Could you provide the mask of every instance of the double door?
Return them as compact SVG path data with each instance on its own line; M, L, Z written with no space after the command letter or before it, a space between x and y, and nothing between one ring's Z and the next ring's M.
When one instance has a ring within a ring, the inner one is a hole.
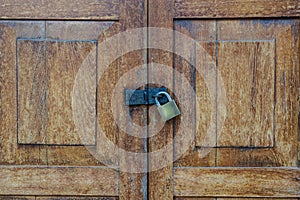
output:
M16 0L10 1L0 0L0 199L179 199L183 200L196 199L282 198L287 199L299 198L300 189L298 117L299 113L299 2L295 0L277 1L256 1L152 0L113 0L61 1ZM155 105L126 106L125 90L147 90L166 87L181 111L181 115L165 123L161 119Z

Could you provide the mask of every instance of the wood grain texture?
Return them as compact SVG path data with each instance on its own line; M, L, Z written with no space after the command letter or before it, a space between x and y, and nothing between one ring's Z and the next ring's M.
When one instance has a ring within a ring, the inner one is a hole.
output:
M218 41L247 41L268 40L274 40L276 37L275 29L279 26L283 25L285 21L269 19L262 18L264 19L254 19L232 20L218 20L217 23L217 27Z
M51 39L68 40L93 40L97 41L100 34L104 31L108 29L113 23L114 22L106 21L103 22L99 21L47 21L46 24L46 37Z
M89 110L88 116L84 117L88 119L89 125L92 124L86 131L85 133L80 133L73 120L72 105L72 93L76 75L79 69L92 50L97 47L95 43L87 42L47 42L46 53L47 85L48 94L47 95L47 140L46 144L76 144L95 145L95 128L93 125L95 122L96 110L93 102L81 102L93 106ZM90 61L91 69L96 73L96 55L92 55L95 57ZM95 102L96 98L94 95L92 98ZM94 89L96 92L96 84L95 82ZM96 83L96 77L93 78Z
M0 196L0 200L34 200L37 199L33 196Z
M72 108L72 92L75 79L77 72L84 60L93 48L97 48L95 43L79 42L70 42L66 43L62 42L30 41L19 41L18 56L18 92L19 96L18 100L19 106L19 133L18 142L24 144L63 144L67 145L76 144L82 144L91 145L95 144L95 131L94 127L86 132L84 137L79 136L73 121ZM89 116L87 116L90 120L94 125L96 109L92 108ZM96 55L95 54L91 64L95 72L96 68ZM93 87L96 88L96 82Z
M120 175L121 183L120 187L121 199L147 199L147 163L147 155L142 153L147 153L147 132L142 130L139 134L143 135L143 138L134 137L130 134L136 134L133 128L128 124L126 127L126 131L119 130L119 147L127 151L132 152L136 152L137 154L130 158L125 155L121 153L119 154L120 158L120 168L121 172ZM133 51L127 54L122 56L121 65L119 69L120 76L124 75L128 71L145 63L146 51L140 51ZM140 125L141 127L146 126L147 122L147 106L133 106L125 109L129 109L129 112L132 119L133 123ZM146 83L147 75L146 70L138 70L137 73L133 73L127 81L123 83L124 88L136 89L135 81L131 80L143 79ZM142 4L137 3L140 10L145 9ZM145 37L141 35L141 42L146 42ZM123 99L121 104L118 106L125 106L125 100ZM138 169L141 171L138 171L130 173L132 169ZM143 25L138 23L137 23L136 26ZM141 21L143 16L139 16ZM120 115L119 117L123 117L123 121L125 117ZM136 3L139 1L133 1ZM141 88L145 89L143 86ZM136 162L134 161L136 158Z
M6 167L4 166L0 168L1 177L0 184L0 193L4 195L69 195L71 194L77 196L84 195L95 196L99 195L114 196L118 195L118 176L117 172L109 168L95 167L46 167L40 166L36 167L26 166L14 166Z
M101 157L101 161L114 166L116 165L120 167L120 178L119 199L145 199L147 195L147 178L145 173L130 173L131 167L136 169L139 162L135 163L125 155L119 154L118 147L129 152L134 152L141 153L146 152L145 146L146 140L134 137L129 135L132 130L129 125L125 132L120 130L115 122L119 120L119 116L125 123L123 116L119 115L115 118L114 117L111 109L113 105L117 110L121 109L121 106L126 106L123 98L116 100L121 103L115 104L112 100L113 91L121 76L133 68L143 63L143 57L145 52L139 51L135 51L128 54L123 55L110 64L105 71L104 68L101 52L98 55L98 72L103 72L98 83L98 97L97 108L98 112L97 121L98 128L97 139L97 151L110 156ZM100 35L98 40L99 44L122 31L127 29L126 26L139 26L140 21L136 21L132 24L128 24L127 17L133 15L141 20L143 19L144 8L142 2L133 1L122 5L122 12L129 12L128 16L124 13L124 20L120 23L115 23ZM142 106L137 107L123 108L130 110L132 121L143 126L146 124L146 109ZM105 136L115 147L107 149L103 148L108 143L103 143ZM114 45L107 44L106 49L107 52L115 51L117 47ZM135 81L130 81L123 87L135 89L133 85L129 85ZM141 72L139 78L146 79L146 72ZM142 161L142 165L146 166L146 157ZM139 155L136 155L137 160L141 161ZM128 10L123 10L128 6L132 8ZM131 78L134 80L138 78L133 75ZM110 59L109 54L104 59ZM137 7L131 7L134 3ZM113 52L110 56L114 56Z
M175 198L175 200L271 200L269 199L276 200L296 200L299 198L211 198L195 197L190 198L184 197L177 197L179 198Z
M283 165L284 161L281 156L276 153L276 149L272 148L221 148L217 150L217 160L216 162L217 166L224 167L238 166L239 167L279 167Z
M36 197L36 200L117 200L120 198L114 197L64 197L60 196L58 197L52 196L48 196L50 197Z
M132 158L125 157L125 155L120 154L120 199L124 200L131 199L147 199L147 184L148 186L147 173L143 173L143 171L147 171L147 156L142 154L136 154L135 158L138 162L134 162ZM138 28L147 26L147 8L148 0L131 0L127 1L121 0L120 9L120 17L121 31L125 31L134 28ZM132 137L133 130L131 126L126 126L126 131L119 130L119 142L118 144L120 148L130 152L143 153L147 152L147 132L141 132L144 138ZM147 50L138 50L136 51L132 51L121 57L121 63L119 66L119 75L120 77L124 75L130 70L141 65L146 64L147 60ZM147 125L147 110L146 106L135 106L124 109L128 109L133 122L143 127ZM130 74L129 81L120 82L124 88L133 89L137 89L137 87L134 80L142 80L147 82L147 72L143 70L138 70L137 73ZM134 42L137 42L146 49L147 39L146 34L141 34L139 38L137 38L133 41L130 41L126 44L130 45ZM142 173L126 173L132 168L143 170ZM117 106L125 106L125 104L123 103ZM143 86L137 86L143 88Z
M173 147L168 147L168 153L161 154L159 158L156 157L149 154L148 158L149 174L149 193L148 198L151 200L168 200L173 199L172 168L173 164L172 162L160 169L153 169L159 163L163 163L167 160L168 161L173 160ZM174 0L150 0L148 7L148 27L159 27L173 29L173 12ZM151 83L158 83L164 81L166 84L162 86L172 85L173 77L173 73L168 74L161 72L154 73L155 63L159 63L171 68L173 67L173 54L169 52L163 51L156 49L149 49L148 52L148 81ZM149 146L147 150L151 153L160 150L173 143L173 134L174 128L173 124L174 120L169 120L157 134L149 130L148 135L154 135L153 137L149 137L148 142ZM161 35L152 36L152 40L151 41L151 34L147 42L151 45L152 42L160 42L166 46L173 47L174 44L173 37L169 37ZM159 115L155 118L151 120L160 121ZM173 92L174 88L169 88L169 92Z
M299 22L295 20L226 20L224 21L218 21L218 38L224 42L253 41L260 41L271 40L276 41L275 50L275 61L276 65L275 72L275 91L274 104L278 108L274 110L274 132L275 134L274 147L269 149L217 149L217 166L297 166L295 149L297 145L295 142L297 137L296 133L299 129L294 125L298 122L294 111L299 109L296 104L298 104L296 97L297 92L296 86L299 80L295 76L299 71L299 63L297 62L299 55L299 27ZM289 80L287 85L286 73L290 73ZM285 104L289 106L290 111L287 111ZM291 93L295 94L290 96L285 94ZM290 88L288 90L284 89L286 87ZM288 130L283 127L289 127ZM246 29L249 31L241 31ZM292 103L287 104L287 101Z
M218 54L218 68L224 83L227 101L226 107L227 111L227 115L221 131L218 131L218 146L247 146L264 147L273 146L274 138L273 109L274 111L274 81L275 77L274 73L275 69L275 46L274 42L225 42L219 43Z
M66 19L76 19L113 20L117 20L119 17L119 5L118 0L103 0L99 1L95 0L88 0L84 2L76 0L71 2L66 0L54 1L56 0L46 1L42 2L38 0L17 0L9 1L1 0L0 17L2 19Z
M94 157L92 153L96 151L96 146L47 146L47 164L50 165L55 166L59 165L66 166L100 166L105 165L99 161L96 157Z
M258 198L215 198L218 200L257 200ZM271 200L269 199L276 200L299 200L299 198L259 198L261 200Z
M192 147L195 149L190 148L185 154L173 163L173 166L176 167L200 167L198 166L205 167L212 167L216 166L216 148L206 147Z
M175 197L174 200L215 200L218 198L212 198L198 197L199 198L195 197L188 198L190 197Z
M199 48L198 50L195 43L193 47L192 47L184 42L175 40L175 47L178 48L183 49L186 54L190 55L190 59L194 62L189 64L186 60L179 56L175 56L175 62L174 64L177 71L174 73L181 73L181 78L176 78L174 82L175 86L176 94L185 94L185 90L181 88L186 88L181 79L185 78L194 89L196 93L196 99L192 101L189 97L182 105L191 107L189 109L194 111L189 121L194 124L190 127L195 135L196 139L190 150L178 160L174 164L174 166L215 166L215 154L216 150L212 148L196 148L196 146L216 146L216 128L215 130L216 122L215 116L216 108L216 102L212 100L205 81L203 77L206 73L205 68L208 62L215 61L216 58L215 53L215 45L214 41L216 40L216 22L211 20L207 21L189 21L183 20L181 21L175 21L175 30L179 32L187 35L197 41L199 46L206 52L205 54L201 53ZM208 145L206 137L208 129L210 124L213 124L214 128L212 139ZM176 121L176 131L182 122ZM196 63L199 67L199 71L196 70ZM195 107L198 102L199 109ZM196 128L196 122L200 124ZM214 75L214 81L217 79ZM175 153L177 148L175 144Z
M0 53L1 51L0 60L0 128L0 164L46 164L46 151L44 147L36 146L30 146L24 147L17 144L17 104L16 96L17 98L16 79L16 31L13 29L6 26L0 25Z
M198 196L233 197L299 197L300 189L299 184L300 172L299 168L182 168L174 169L174 192L175 196Z
M101 150L106 155L111 155L109 156L102 156L101 160L108 163L119 166L119 161L117 148L119 143L119 130L116 123L111 109L112 101L112 92L120 77L120 73L121 57L114 60L105 71L102 70L104 68L103 63L106 62L101 59L102 52L98 52L98 59L97 70L98 72L103 71L103 73L97 83L97 140L97 150ZM101 45L101 43L121 32L121 24L116 21L110 28L106 30L101 33L98 39L98 44ZM109 149L103 149L107 144L103 143L105 136L114 145L113 150ZM105 51L108 52L113 52L116 47L108 45ZM106 59L110 59L110 53L104 58ZM118 104L113 106L119 106Z
M293 17L300 16L300 4L298 0L276 0L272 1L266 0L252 0L254 1L246 0L225 0L219 1L209 0L205 1L201 0L175 0L175 12L174 17L177 18L239 18L262 17Z
M213 147L217 146L217 109L217 98L214 98L213 99L213 95L217 97L217 91L215 87L208 89L208 85L217 85L217 71L211 70L210 66L216 67L217 63L216 61L217 57L216 48L216 43L212 42L198 42L196 48L196 65L200 71L196 75L196 99L199 106L196 110L196 118L198 125L196 135L196 146L201 147Z
M298 89L299 85L299 48L300 24L299 20L289 20L277 26L276 33L276 76L277 80L276 89L276 95L275 99L276 103L275 111L276 135L276 152L283 162L282 166L297 166L297 144L299 127L297 126L299 109Z
M0 24L3 25L10 27L16 31L16 37L19 38L39 38L43 38L45 34L45 22L43 21L29 21L11 20L0 20Z
M99 35L105 35L104 39L109 36L109 32L114 32L115 29L112 22L100 22L90 21L86 22L74 21L47 21L46 26L47 32L46 37L51 39L66 40L98 40ZM49 165L64 165L83 166L87 166L104 165L100 161L95 158L91 153L96 151L96 147L70 146L48 146L47 149L48 150L47 159ZM117 135L116 130L112 131L108 131L110 135ZM110 82L113 75L111 73ZM90 57L96 56L89 54ZM103 113L103 110L100 111Z
M217 25L216 20L175 20L174 23L175 26L175 30L187 35L199 42L215 42L216 38Z
M41 41L35 42L26 40L28 41L19 41L17 45L18 45L17 65L18 75L18 137L18 143L28 144L45 143L46 137L46 122L47 118L46 103L46 94L47 90L46 85L45 50L45 42Z

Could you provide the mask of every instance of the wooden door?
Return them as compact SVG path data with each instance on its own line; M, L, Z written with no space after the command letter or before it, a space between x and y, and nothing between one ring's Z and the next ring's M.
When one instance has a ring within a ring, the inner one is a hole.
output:
M0 199L183 199L211 199L268 198L299 199L299 129L298 125L299 99L299 6L298 0L274 1L252 1L156 0L101 0L75 1L1 0L0 12ZM180 117L163 124L153 106L136 106L126 107L124 99L120 98L115 110L129 109L131 121L144 128L141 137L135 137L134 127L126 126L126 130L119 127L114 118L112 108L114 89L119 84L126 89L137 89L137 82L149 83L139 88L166 86L182 112ZM148 30L133 32L140 35L134 40L106 47L104 52L100 45L122 32L148 26ZM79 113L83 122L74 123L74 105L86 111ZM90 67L82 80L77 75L83 65ZM108 138L115 146L114 152L103 143L103 138ZM137 41L142 48L127 52L124 47L132 47ZM118 153L119 149L134 153L131 159ZM120 57L114 58L115 51L124 51ZM106 59L114 61L106 69ZM102 156L97 154L100 148L106 150ZM87 97L85 90L96 91ZM84 132L84 137L79 134L80 130ZM140 165L139 171L129 169L136 169Z
M107 138L124 149L140 152L147 151L144 147L145 139L133 139L117 129L113 122L110 110L111 94L107 92L112 90L121 75L135 66L143 63L146 52L140 51L130 52L111 63L98 82L97 75L103 66L99 45L110 37L128 29L146 26L146 2L139 0L128 1L108 0L69 1L65 0L56 1L22 0L5 1L0 1L0 125L0 199L133 199L146 199L147 175L143 173L135 174L126 173L117 165L113 168L107 166L93 155L99 147L102 139L97 132L99 123L105 130ZM78 129L75 124L72 111L74 94L81 98L86 110L84 118L88 118L88 125L83 138L79 136ZM89 81L88 86L95 91L88 99L85 95L73 90L77 75L84 64L89 66L89 74L83 81ZM131 108L132 118L141 124L146 123L146 107ZM106 56L116 49L107 49ZM141 73L141 78L146 78L146 74ZM142 42L146 42L141 35Z
M270 198L297 199L300 195L299 144L299 127L298 123L299 109L299 0L273 1L224 0L220 1L202 0L154 0L149 2L149 26L172 29L176 32L168 38L163 36L159 39L153 37L149 42L150 47L160 40L161 46L173 44L173 50L150 49L149 54L152 62L174 67L174 72L166 77L174 86L169 89L183 113L173 121L168 121L159 133L149 139L149 153L156 151L173 142L173 154L167 151L160 160L173 159L174 163L157 170L150 171L157 158L149 156L149 199L176 199L180 200L203 199L263 199ZM149 79L157 80L157 74L153 78L151 72L155 70L149 65ZM195 95L190 97L189 87L193 88ZM188 145L186 151L182 153L182 147ZM189 128L180 132L181 127Z

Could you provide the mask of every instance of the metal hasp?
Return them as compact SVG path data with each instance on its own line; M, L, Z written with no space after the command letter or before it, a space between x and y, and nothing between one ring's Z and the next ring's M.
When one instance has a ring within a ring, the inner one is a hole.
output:
M125 101L126 105L130 106L137 105L152 105L156 104L155 99L155 95L160 92L167 92L167 88L161 87L163 88L150 88L143 90L130 90L126 89L125 92ZM163 104L168 102L168 100L166 96L162 95L160 99L159 97L159 101Z

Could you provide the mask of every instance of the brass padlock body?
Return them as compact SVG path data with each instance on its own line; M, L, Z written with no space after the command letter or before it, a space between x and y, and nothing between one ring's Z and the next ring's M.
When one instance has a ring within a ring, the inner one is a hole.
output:
M174 100L171 101L163 105L158 107L158 110L163 120L163 121L167 121L181 114L180 113L180 112Z
M180 111L176 104L174 100L171 99L170 95L166 92L158 92L155 98L156 103L158 107L158 110L162 118L165 122L179 115L180 115ZM169 101L169 102L161 106L157 98L157 97L162 94L166 95Z

